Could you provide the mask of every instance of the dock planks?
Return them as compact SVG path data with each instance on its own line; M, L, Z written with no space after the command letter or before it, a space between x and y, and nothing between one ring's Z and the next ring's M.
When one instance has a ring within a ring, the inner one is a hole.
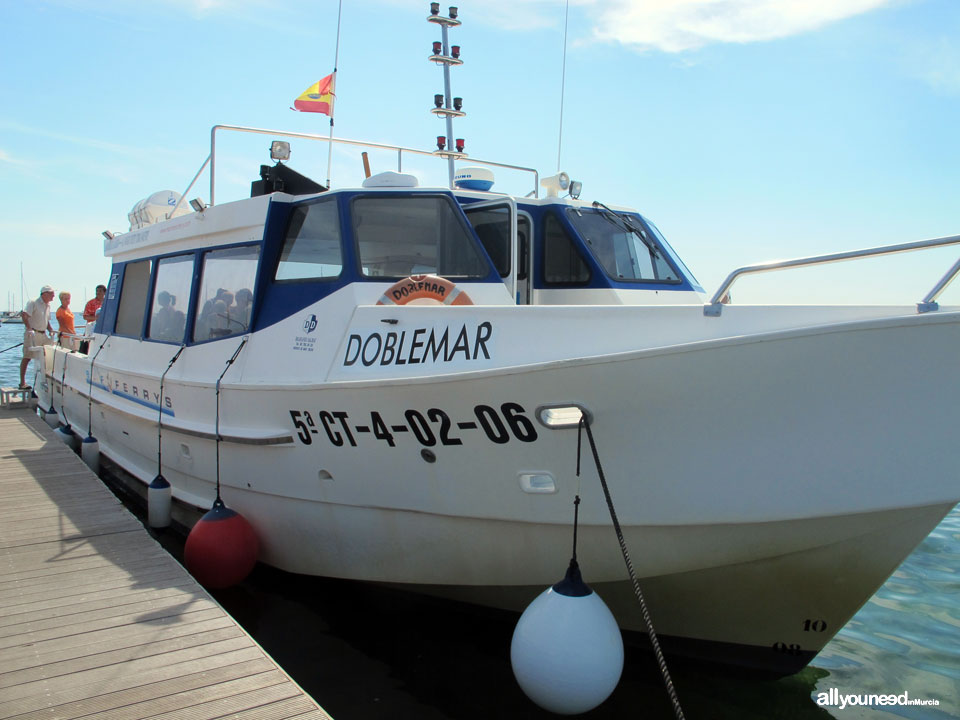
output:
M0 410L0 718L15 720L69 720L75 718L106 720L241 718L272 720L329 720L329 715L290 679L110 492L31 410Z

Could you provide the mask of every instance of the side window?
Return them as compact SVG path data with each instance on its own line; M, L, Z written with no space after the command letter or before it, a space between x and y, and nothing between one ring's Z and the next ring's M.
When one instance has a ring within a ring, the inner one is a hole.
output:
M559 221L552 215L548 214L545 219L544 230L544 278L546 283L565 284L584 284L590 280L590 269L583 260L574 243Z
M468 219L473 226L486 252L491 259L501 278L509 276L511 268L510 231L510 214L508 206L495 207L471 211L468 206L465 210Z
M530 217L524 214L519 214L517 221L518 240L520 248L519 253L519 266L517 276L519 280L526 280L528 273L529 246L531 231L531 222Z
M329 278L341 275L342 265L340 226L336 198L296 207L292 212L275 277L276 280L295 280Z
M148 298L149 286L152 264L151 259L142 261L126 263L120 296L115 331L118 335L136 337L141 335L144 314Z
M258 244L210 251L203 254L201 278L192 340L196 342L243 334L249 331L253 317L255 279L260 251Z
M500 276L505 279L510 274L512 255L510 247L510 221L509 208L505 206L479 210L471 210L468 205L465 209L466 216L473 226L485 250L493 262ZM527 260L529 252L530 220L528 215L518 214L517 221L517 231L519 247L519 266L516 279L524 281L527 277Z
M150 339L182 343L184 336L186 312L193 278L194 259L193 255L163 258L158 264L148 335Z

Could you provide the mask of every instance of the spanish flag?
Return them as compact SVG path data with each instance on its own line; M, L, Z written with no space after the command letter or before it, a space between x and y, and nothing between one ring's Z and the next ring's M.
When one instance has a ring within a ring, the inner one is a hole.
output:
M292 109L304 112L312 112L325 114L332 117L334 100L335 73L332 73L312 85L297 98Z

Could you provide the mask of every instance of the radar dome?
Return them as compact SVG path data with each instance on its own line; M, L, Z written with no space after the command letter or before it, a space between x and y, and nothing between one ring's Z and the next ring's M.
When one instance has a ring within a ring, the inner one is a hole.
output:
M494 177L493 172L486 168L474 167L468 167L457 170L454 176L454 184L459 188L470 190L489 191L492 187L494 183Z

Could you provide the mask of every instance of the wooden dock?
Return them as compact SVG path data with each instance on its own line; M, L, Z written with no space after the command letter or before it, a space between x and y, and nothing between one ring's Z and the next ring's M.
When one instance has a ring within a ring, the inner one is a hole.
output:
M30 409L0 410L0 718L21 720L83 718L102 720L237 718L280 720L287 718L329 720L329 715L307 695L160 545L69 448Z

